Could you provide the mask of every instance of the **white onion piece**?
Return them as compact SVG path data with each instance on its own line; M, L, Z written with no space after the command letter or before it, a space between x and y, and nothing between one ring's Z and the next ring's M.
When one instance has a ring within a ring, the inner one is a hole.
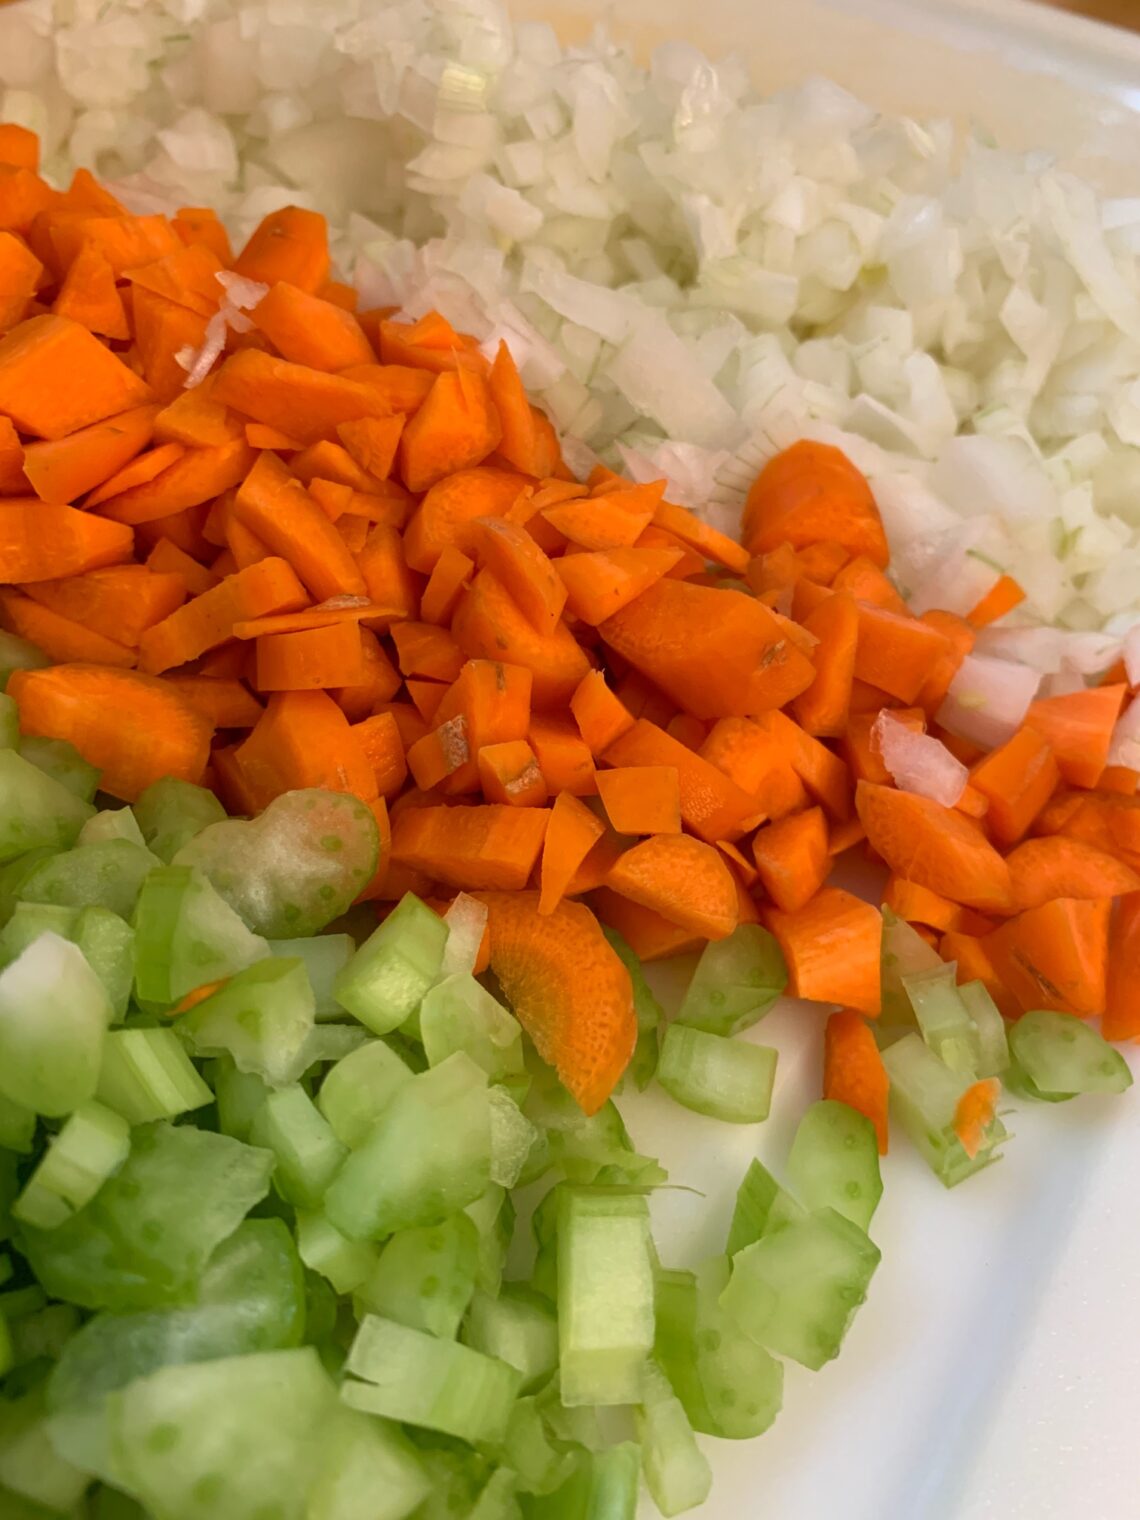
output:
M1140 698L1132 701L1123 713L1115 728L1108 755L1108 765L1123 766L1140 772Z
M968 655L963 661L937 714L937 722L949 732L989 749L996 747L1010 738L1023 721L1040 684L1040 673L1026 666L981 655Z
M914 732L884 709L877 718L872 730L872 741L877 745L884 763L899 789L925 797L949 807L954 807L960 800L968 781L968 768L954 756L940 740L928 735Z
M453 901L444 917L448 932L441 969L442 976L473 973L488 920L488 910L481 901L465 893L459 893Z

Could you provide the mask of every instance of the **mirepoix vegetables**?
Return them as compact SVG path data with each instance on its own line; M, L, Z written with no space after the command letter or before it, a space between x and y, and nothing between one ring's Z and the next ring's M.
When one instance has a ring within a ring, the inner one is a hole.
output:
M892 1117L947 1187L999 1159L1005 1095L1052 1102L1127 1088L1128 1066L1099 1033L1140 1038L1133 965L1140 934L1140 849L1126 667L1068 694L1031 700L978 728L976 632L1020 600L1012 580L969 611L911 613L890 578L887 540L870 485L839 449L806 440L769 459L748 494L739 543L665 497L665 481L631 483L600 464L579 484L503 342L487 353L434 310L413 323L367 309L332 273L324 219L297 206L272 212L237 257L209 212L132 216L87 173L61 192L42 181L32 134L0 128L0 993L0 1510L165 1520L633 1519L641 1476L665 1516L703 1503L711 1474L693 1433L740 1440L766 1431L782 1404L784 1357L817 1371L835 1356L881 1260L872 1230ZM777 1051L742 1037L784 993L825 1006L823 1096L800 1118L782 1184L758 1157L743 1177L724 1249L687 1272L659 1261L651 1196L668 1174L635 1146L618 1105L625 1077L720 1122L762 1124L773 1102ZM881 910L831 881L832 862L858 844L889 868ZM663 1008L644 965L695 951L685 995ZM599 1410L631 1409L637 1441L608 1441Z

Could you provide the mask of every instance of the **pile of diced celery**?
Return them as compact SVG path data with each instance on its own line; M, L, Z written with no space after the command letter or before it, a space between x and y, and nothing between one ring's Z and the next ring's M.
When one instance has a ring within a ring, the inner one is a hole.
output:
M803 1117L787 1162L788 1192L756 1160L744 1179L724 1251L690 1272L663 1267L653 1246L648 1198L666 1173L635 1150L614 1103L587 1119L536 1055L490 978L473 975L486 912L461 896L444 919L410 894L383 920L353 902L376 868L378 842L372 814L352 798L316 791L283 796L255 821L227 820L213 794L172 779L152 786L133 807L98 807L98 774L64 743L21 738L15 703L0 694L0 1515L6 1520L522 1520L629 1520L643 1480L664 1516L699 1506L710 1490L710 1465L693 1432L734 1440L763 1433L780 1410L784 1356L816 1369L835 1356L880 1257L867 1232L882 1189L871 1122L838 1102L815 1103ZM973 1076L1000 1072L1040 1098L1123 1085L1122 1065L1092 1031L1055 1015L1030 1015L1007 1037L986 999L923 961L894 925L892 1033L914 1026L887 1049L899 1120L948 1184L991 1160L1001 1124L971 1161L953 1136L954 1104ZM755 1124L769 1114L776 1052L734 1037L771 1008L787 980L778 947L765 930L749 925L705 952L669 1027L627 945L610 938L631 973L641 1034L630 1077L721 1121Z

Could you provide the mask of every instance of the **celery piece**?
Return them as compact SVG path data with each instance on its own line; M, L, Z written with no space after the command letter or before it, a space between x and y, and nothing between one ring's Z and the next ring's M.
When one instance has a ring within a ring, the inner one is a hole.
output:
M133 811L147 845L159 859L169 865L179 850L210 825L225 821L226 813L214 793L205 788L171 777L165 777L146 788L134 804Z
M491 1149L490 1178L492 1182L508 1188L515 1187L540 1133L523 1115L514 1100L503 1087L494 1086L489 1089Z
M739 1041L675 1022L668 1027L662 1041L656 1080L680 1104L713 1118L732 1123L758 1123L769 1115L778 1054L775 1049Z
M326 1210L331 1221L350 1239L382 1239L398 1230L438 1222L478 1198L490 1183L491 1153L490 1101L484 1073L460 1051L444 1063L403 1083L382 1112L370 1135L348 1157L326 1195Z
M977 1077L981 1051L978 1032L957 986L955 963L942 963L935 969L902 976L902 984L913 1009L920 1033L928 1047L954 1072Z
M34 1111L0 1093L0 1149L21 1154L28 1154L32 1151L36 1124L36 1115Z
M337 1062L326 1074L317 1093L317 1105L341 1143L353 1150L366 1139L397 1090L412 1078L412 1072L398 1055L382 1040L371 1040Z
M335 980L355 952L355 941L348 933L329 933L288 939L268 940L270 953L274 956L287 959L297 957L303 961L313 993L315 1017L319 1020L337 1020L343 1016L343 1010L333 994Z
M14 1218L48 1231L57 1227L93 1199L101 1186L125 1161L130 1149L130 1131L125 1120L100 1104L90 1101L76 1110L53 1139L12 1208Z
M359 1288L374 1272L378 1261L378 1252L371 1243L349 1241L320 1213L299 1211L296 1218L297 1247L302 1261L311 1270L319 1273L329 1281L337 1294L348 1294Z
M216 1247L237 1228L250 1208L268 1193L273 1157L226 1137L192 1127L160 1123L133 1130L131 1154L117 1175L109 1179L86 1207L54 1231L23 1228L21 1245L38 1280L52 1296L87 1308L125 1310L152 1308L185 1300Z
M0 1148L0 1243L8 1240L13 1232L11 1208L20 1191L21 1183L18 1158L14 1152ZM11 1258L5 1255L2 1259L3 1267L0 1271L0 1288L9 1280L12 1274Z
M1009 1043L1016 1064L1019 1090L1027 1095L1055 1101L1090 1093L1121 1093L1132 1085L1133 1078L1126 1061L1098 1032L1079 1018L1055 1011L1043 1010L1026 1013L1010 1026Z
M631 978L638 1029L638 1040L629 1068L629 1072L639 1090L644 1091L656 1071L658 1056L658 1032L664 1021L664 1010L647 981L639 958L620 934L613 929L603 925L604 935L625 966Z
M0 1092L13 1102L48 1116L64 1116L95 1096L103 1043L113 1013L106 991L76 946L54 934L45 932L0 974Z
M124 840L141 848L147 848L144 837L132 809L128 805L112 809L105 809L97 813L84 824L77 839L78 846ZM160 863L156 855L154 864Z
M0 691L5 689L9 677L14 670L37 669L45 668L54 663L42 651L32 644L6 631L0 631Z
M677 1023L726 1037L756 1023L770 1010L787 985L787 967L775 937L758 925L746 924L740 926L726 939L709 943L702 952L677 1016Z
M976 1032L978 1049L977 1076L981 1078L1000 1077L1009 1065L1009 1048L1005 1022L990 993L981 981L974 981L958 986L958 993L966 1007Z
M303 1520L307 1493L324 1461L324 1431L331 1417L335 1393L313 1347L303 1347L165 1368L128 1385L118 1397L114 1421L115 1453L128 1489L157 1514L189 1520Z
M437 1225L399 1231L386 1243L371 1274L357 1287L357 1299L363 1310L445 1339L454 1339L473 1296L478 1265L479 1235L473 1221L461 1212Z
M276 1159L274 1183L278 1192L297 1207L310 1210L319 1208L326 1191L347 1153L301 1085L295 1084L269 1092L251 1121L251 1143L273 1153Z
M257 1076L239 1072L228 1057L221 1057L211 1063L208 1070L209 1084L213 1089L218 1112L219 1129L225 1134L244 1143L248 1143L253 1118L270 1090L266 1083Z
M766 1232L792 1220L803 1217L805 1210L783 1189L758 1159L753 1159L738 1190L726 1247L729 1256L760 1239Z
M100 1101L133 1126L177 1116L209 1104L214 1096L195 1068L174 1031L165 1027L112 1030L106 1037L96 1093Z
M14 699L5 694L0 694L0 748L11 749L18 747L20 735L18 707Z
M0 1294L0 1314L4 1315L10 1324L24 1316L38 1312L47 1305L47 1297L40 1286L34 1284L23 1288L10 1290Z
M319 1075L314 1068L337 1063L370 1042L369 1032L357 1024L313 1023L286 1073L287 1080L308 1083Z
M349 794L306 788L279 796L255 819L212 823L182 847L174 863L196 867L210 880L218 892L255 932L273 938L314 935L349 909L376 871L379 843L377 825L367 805Z
M532 1211L530 1226L536 1249L530 1280L531 1287L552 1302L556 1302L558 1295L558 1227L562 1197L570 1184L562 1182L551 1187Z
M524 1514L545 1520L634 1520L637 1508L640 1480L640 1453L638 1447L629 1441L592 1453L582 1453L569 1480L556 1492L542 1500L524 1500Z
M90 1482L89 1475L75 1468L56 1452L48 1435L42 1384L21 1398L0 1400L0 1485L54 1513L70 1511L80 1500Z
M25 879L19 891L20 900L77 908L100 906L127 920L132 915L144 880L158 863L146 848L122 839L93 844L83 844L43 861Z
M937 953L908 922L899 918L888 907L882 909L883 929L881 947L881 1019L884 1025L914 1026L913 1007L903 985L903 977L937 971L944 965Z
M540 1067L522 1108L526 1117L546 1131L548 1137L550 1164L562 1169L570 1182L592 1184L605 1169L613 1182L624 1182L636 1186L650 1186L667 1180L667 1172L653 1159L636 1153L620 1114L611 1100L591 1116L586 1116L550 1068Z
M19 905L19 895L24 882L44 860L51 858L57 852L52 849L36 848L0 867L0 924L7 924Z
M96 793L101 773L99 769L86 761L75 747L65 740L29 736L21 739L19 752L23 758L49 776L84 803L90 804Z
M882 1254L859 1227L827 1206L768 1235L740 1252L732 1260L732 1275L721 1296L721 1306L745 1334L774 1353L786 1355L816 1371L836 1356L855 1310L862 1301Z
M823 1100L811 1105L800 1120L788 1160L788 1178L798 1197L810 1211L829 1206L863 1230L867 1230L882 1194L878 1147L875 1128L867 1117L842 1102Z
M475 1224L478 1235L476 1285L482 1291L493 1295L499 1293L507 1255L514 1233L516 1213L510 1194L502 1187L491 1183L477 1199L465 1206L463 1212Z
M505 1462L516 1474L520 1491L535 1495L543 1496L553 1492L565 1482L575 1464L571 1453L552 1443L535 1397L520 1397L513 1407L502 1449Z
M119 1022L127 1012L134 975L134 931L124 919L111 910L101 906L90 906L80 910L70 935L104 986L111 1003L114 1021Z
M0 747L0 863L12 861L34 849L64 850L74 843L82 827L95 809L14 749Z
M57 1361L69 1341L79 1329L81 1313L71 1305L51 1304L15 1320L11 1327L11 1335L14 1358L18 1365Z
M427 1499L431 1486L428 1474L413 1446L396 1427L343 1406L333 1417L324 1434L324 1455L317 1478L309 1493L305 1520L404 1520Z
M448 977L429 989L422 1001L419 1012L421 1039L429 1064L435 1066L457 1050L462 1050L495 1081L524 1071L521 1026L499 1001L486 991L472 975L464 973Z
M349 1407L454 1436L471 1444L502 1441L522 1378L517 1370L454 1341L442 1339L374 1315L367 1315L361 1322L346 1362L347 1377L340 1394Z
M507 1468L502 1467L493 1472L468 1515L467 1520L521 1520L522 1513L516 1498L518 1483L516 1475Z
M958 1102L973 1079L954 1072L927 1047L918 1034L908 1034L885 1049L882 1056L890 1080L890 1107L922 1156L946 1187L951 1187L1001 1158L998 1151L1008 1134L997 1117L988 1126L981 1145L973 1159L967 1154L953 1128Z
M268 956L266 940L251 932L205 877L185 866L172 865L151 871L143 886L134 915L137 995L142 1004L165 1010L198 987L227 978Z
M467 1344L516 1368L523 1377L523 1391L531 1390L551 1374L558 1363L558 1327L550 1303L543 1296L520 1284L506 1284L496 1298L480 1290L474 1294L468 1309L464 1337Z
M0 1311L0 1379L4 1378L7 1373L16 1365L16 1356L7 1320L4 1314Z
M78 917L78 909L21 901L16 903L11 915L0 931L0 963L5 965L14 960L43 933L51 932L74 943L74 932Z
M670 1517L699 1506L710 1494L712 1479L709 1463L699 1448L683 1406L659 1365L651 1359L644 1369L640 1402L635 1411L635 1422L647 1486L661 1514Z
M637 1403L642 1371L654 1339L653 1255L646 1198L634 1193L567 1187L559 1201L558 1232L558 1301L559 1355L562 1402L569 1407L582 1404L609 1405Z
M410 892L358 950L336 981L334 994L345 1009L381 1036L399 1027L415 1011L439 975L448 932L442 920Z
M303 961L268 957L238 972L216 991L181 1015L175 1027L195 1056L228 1054L240 1072L256 1074L275 1087L292 1080L294 1063L314 1025L314 999Z

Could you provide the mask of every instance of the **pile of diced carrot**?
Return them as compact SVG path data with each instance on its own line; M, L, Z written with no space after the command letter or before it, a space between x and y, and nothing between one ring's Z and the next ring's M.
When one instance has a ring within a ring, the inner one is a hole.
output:
M874 1018L880 1010L880 910L827 882L836 856L863 847L891 871L883 900L971 978L982 978L1007 1016L1038 1006L1105 1016L1108 1034L1140 1036L1140 804L1135 773L1107 767L1108 746L1128 687L1119 669L1100 686L1034 703L1023 728L990 755L941 731L935 718L978 627L1016 606L1020 589L1004 578L968 620L940 611L912 617L890 581L883 525L867 482L838 450L803 442L770 462L750 493L738 544L664 498L664 483L635 485L600 467L582 484L564 467L554 429L529 401L506 346L491 360L436 313L412 324L357 307L355 291L332 278L323 218L292 207L268 217L237 257L212 212L133 216L83 171L64 193L39 178L34 137L0 127L0 604L1 625L40 647L55 664L10 678L26 731L70 740L102 771L105 790L128 801L163 774L212 785L233 812L254 813L291 788L324 787L356 793L375 812L385 849L367 898L387 906L410 890L437 900L461 890L524 894L533 942L565 898L580 898L645 959L670 955L762 921L781 942L795 993ZM880 711L939 738L972 770L956 809L895 787L872 733ZM205 382L187 389L187 366L205 341L227 269L267 288ZM829 1085L841 1089L845 1040L867 1077L866 1026L849 1013L832 1028ZM623 1033L603 1076L608 1091L630 1053ZM575 1019L573 975L558 993Z

